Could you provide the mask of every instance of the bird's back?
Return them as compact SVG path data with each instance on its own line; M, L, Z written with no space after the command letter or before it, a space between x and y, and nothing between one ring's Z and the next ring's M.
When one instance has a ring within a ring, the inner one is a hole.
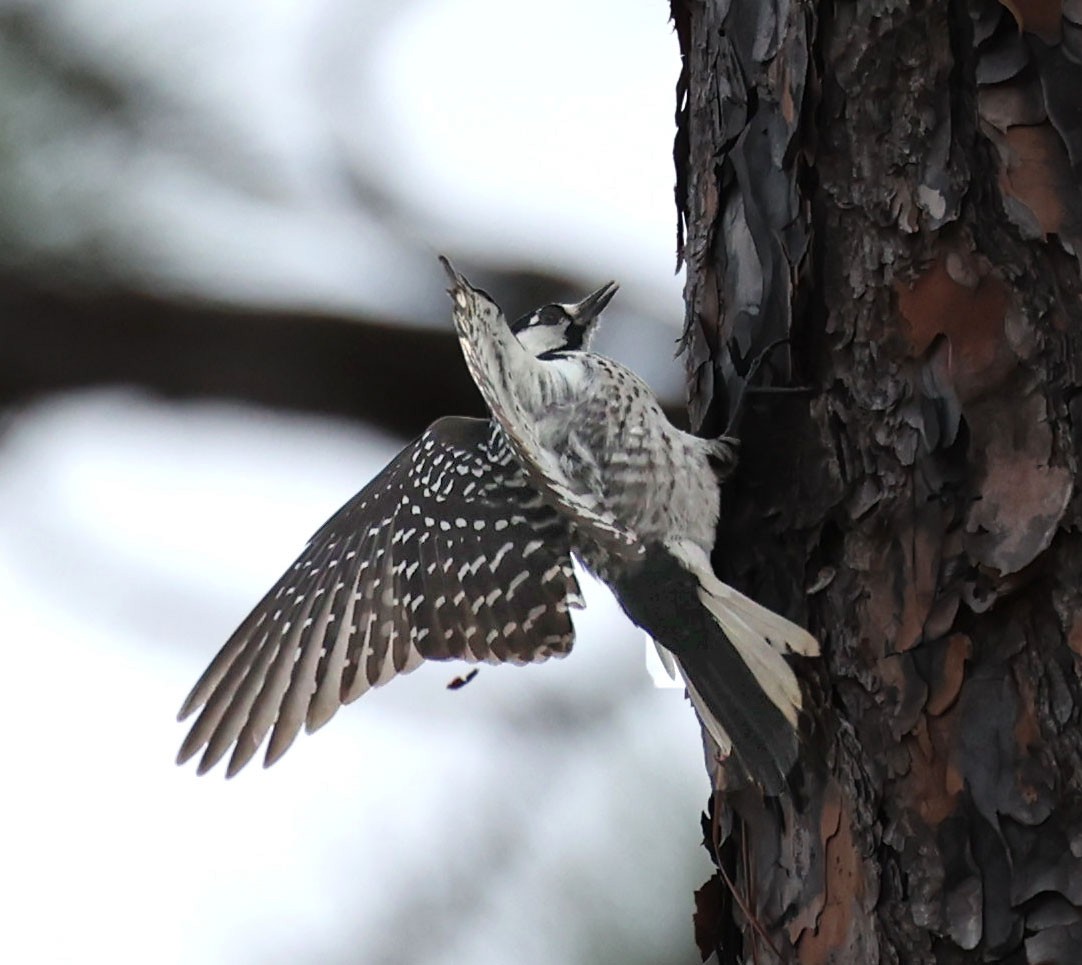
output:
M621 521L642 540L687 539L707 550L713 545L719 512L718 485L709 457L713 444L677 429L667 419L649 387L638 376L614 360L592 353L576 353L546 361L548 387L540 393L534 414L538 436L548 450L559 453L561 470L584 491L596 495L602 508Z

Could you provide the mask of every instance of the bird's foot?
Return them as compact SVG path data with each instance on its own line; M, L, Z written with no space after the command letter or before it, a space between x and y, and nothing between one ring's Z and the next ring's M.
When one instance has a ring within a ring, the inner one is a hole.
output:
M723 477L729 474L737 465L740 446L740 440L735 436L724 434L707 441L709 456L717 464L716 468Z

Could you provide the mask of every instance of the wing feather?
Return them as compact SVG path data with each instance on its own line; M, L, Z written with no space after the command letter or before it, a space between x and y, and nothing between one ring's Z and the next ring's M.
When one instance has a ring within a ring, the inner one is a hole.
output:
M274 763L290 747L303 725L310 732L325 724L343 704L430 659L528 663L567 653L574 642L568 608L582 603L570 560L570 528L539 494L519 465L501 430L489 421L448 417L435 423L315 533L298 559L238 627L198 681L181 708L180 719L200 711L177 757L182 762L202 751L199 773L211 768L233 747L227 772L230 776L244 767L270 734L265 764Z

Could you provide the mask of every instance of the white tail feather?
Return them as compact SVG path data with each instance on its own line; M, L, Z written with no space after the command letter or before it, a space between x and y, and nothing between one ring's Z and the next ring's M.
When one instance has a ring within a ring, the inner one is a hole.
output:
M727 732L713 714L684 670L678 659L676 664L683 679L688 696L703 726L717 745L722 758L727 758L732 752L732 741Z
M711 595L723 600L728 607L743 617L745 621L761 629L772 645L787 652L809 657L819 656L819 641L805 629L758 603L714 577L712 573L707 573L709 580L702 580L704 588L708 587Z
M673 654L660 643L647 634L648 641L653 644L659 661L665 673L675 682L679 668L678 662Z
M706 554L699 546L687 541L678 541L668 547L695 575L699 582L699 598L722 629L767 696L795 728L802 703L801 691L796 676L784 657L787 652L813 657L819 653L819 643L804 629L764 607L717 579L713 572Z

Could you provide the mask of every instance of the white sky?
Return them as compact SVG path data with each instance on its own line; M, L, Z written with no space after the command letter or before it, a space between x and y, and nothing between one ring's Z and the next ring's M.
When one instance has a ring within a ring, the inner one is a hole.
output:
M8 642L0 727L8 776L0 843L6 886L0 960L13 962L210 963L327 961L566 965L596 961L600 935L616 961L691 961L691 893L708 875L697 822L706 794L697 723L679 692L654 690L643 672L641 638L594 587L572 657L533 669L487 668L462 692L445 691L455 666L431 666L357 702L267 773L253 767L231 783L171 763L184 730L172 715L207 660L323 519L383 465L400 443L350 426L226 406L166 404L115 391L50 399L21 414L0 438L0 622ZM664 6L652 0L559 0L531 8L488 0L413 3L259 0L52 0L60 29L159 101L129 140L111 137L43 88L13 86L0 100L1 118L28 152L14 167L10 217L38 231L27 252L87 252L154 285L269 302L376 308L408 317L441 285L433 251L567 270L591 288L614 276L630 308L679 321L684 313L673 268L672 117L678 54ZM356 177L407 212L392 225L356 201Z
M684 317L675 263L672 147L678 51L665 6L652 0L557 0L534 7L491 0L230 0L121 0L39 0L54 11L58 30L145 97L135 140L83 117L64 97L14 82L3 106L7 128L28 146L7 216L31 224L45 250L83 247L160 283L252 299L388 311L408 320L442 282L433 254L440 249L503 263L526 262L582 276L585 285L616 276L626 302L678 326ZM404 208L407 222L392 221L356 191L359 180L366 192Z
M576 962L576 929L606 930L641 943L686 938L699 851L696 816L704 794L697 724L681 694L647 684L639 635L619 617L607 592L590 584L576 651L567 659L528 669L487 667L459 693L445 690L457 666L432 664L348 707L315 737L303 738L273 770L251 768L231 782L171 762L185 729L172 718L176 707L218 645L324 518L395 452L398 444L355 428L225 406L169 405L118 392L56 398L21 416L0 447L0 619L7 638L7 692L0 708L8 782L2 847L8 893L0 959L7 961L158 962L319 961L349 935L359 961L371 961L395 939L383 929L418 889L441 933L439 954L414 933L418 961ZM456 887L476 891L477 905L453 914ZM583 890L599 902L582 923ZM536 933L539 907L555 930Z

